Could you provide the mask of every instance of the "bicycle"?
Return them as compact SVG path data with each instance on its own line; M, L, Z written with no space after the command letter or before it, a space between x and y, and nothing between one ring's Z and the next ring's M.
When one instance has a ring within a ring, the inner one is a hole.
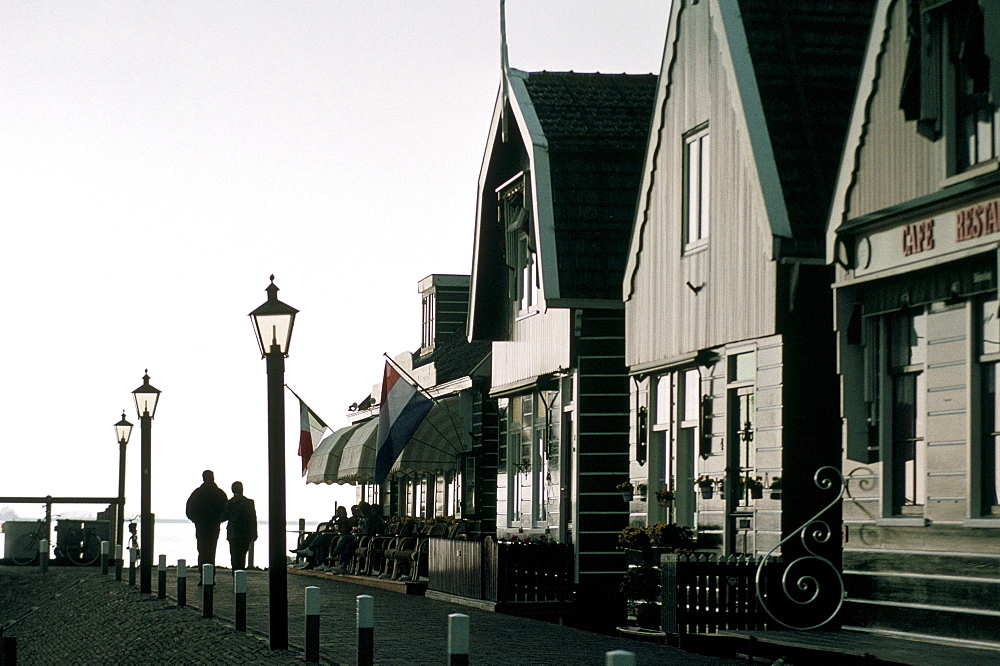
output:
M61 543L57 544L53 549L53 554L77 565L84 566L94 564L100 556L101 544L101 539L95 531L90 528L83 526L70 530ZM34 531L20 536L13 544L11 558L16 565L25 566L37 562L39 554L39 545L42 539L48 538L45 520L39 520Z

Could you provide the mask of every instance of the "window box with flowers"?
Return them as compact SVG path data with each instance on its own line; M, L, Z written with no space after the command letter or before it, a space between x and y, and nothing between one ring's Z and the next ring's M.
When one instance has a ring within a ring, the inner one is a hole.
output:
M744 484L752 499L761 499L763 496L763 481L761 475L753 478L748 475L744 478Z
M628 502L632 499L634 492L634 486L630 481L626 481L617 485L616 490L620 492L624 501Z

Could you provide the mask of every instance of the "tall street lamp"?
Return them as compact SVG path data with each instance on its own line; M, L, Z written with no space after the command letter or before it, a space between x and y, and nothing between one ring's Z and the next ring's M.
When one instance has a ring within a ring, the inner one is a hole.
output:
M146 370L142 385L133 391L137 412L140 419L141 435L141 505L140 528L140 592L151 593L151 563L153 559L154 546L153 531L154 516L151 511L151 423L155 413L160 391L149 384L148 370Z
M266 359L268 407L269 549L269 644L270 650L285 650L288 646L286 543L285 529L286 525L284 403L284 359L287 355L295 317L298 310L276 299L278 289L271 274L271 284L266 288L267 301L250 313L262 358Z
M133 426L126 420L124 410L121 420L115 424L115 431L119 446L119 475L116 517L115 545L122 547L124 553L123 534L123 528L125 497L126 448Z

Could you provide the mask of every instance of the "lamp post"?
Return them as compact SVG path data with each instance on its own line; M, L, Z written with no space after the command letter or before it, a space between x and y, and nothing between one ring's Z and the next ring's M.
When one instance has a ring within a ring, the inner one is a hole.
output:
M124 548L123 539L123 527L125 495L126 448L133 426L126 420L124 410L121 420L115 424L115 431L119 446L119 472L118 493L116 517L115 544Z
M269 644L270 650L285 650L288 646L287 586L285 523L286 519L285 476L284 394L283 389L284 359L287 355L295 317L297 310L277 299L278 289L271 274L271 284L266 288L267 301L250 313L262 358L266 359L268 418L268 467L269 489L268 511L269 533Z
M140 592L151 593L151 565L154 549L153 530L154 516L151 511L151 422L155 414L160 391L149 384L148 369L143 378L143 384L132 392L140 420L141 434L141 505L140 528Z

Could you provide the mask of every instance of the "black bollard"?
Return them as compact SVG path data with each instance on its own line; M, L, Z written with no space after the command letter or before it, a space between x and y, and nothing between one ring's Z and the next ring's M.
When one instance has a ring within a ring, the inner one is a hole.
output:
M203 618L212 618L214 614L214 565L207 563L202 565L202 596Z
M121 544L116 544L115 549L115 580L120 582L122 580L123 560L123 552Z
M374 662L374 598L369 595L358 595L357 600L357 630L358 634L357 655L357 666L373 666Z
M469 616L461 613L453 613L448 616L448 665L453 666L469 666Z
M137 557L137 547L130 547L129 550L130 561L129 566L129 585L134 587L136 583L136 569L135 565Z
M237 631L246 631L247 590L246 575L246 571L242 570L237 570L234 574L235 610L235 623Z
M110 543L107 541L102 540L100 546L101 574L106 575L109 573Z
M305 651L305 661L311 663L319 663L319 658L320 590L319 586L306 586L305 591L305 618L306 622Z
M166 599L166 586L167 576L166 555L161 554L158 558L158 565L157 569L158 573L158 582L157 597L160 599Z
M16 666L17 660L16 638L11 636L4 636L2 627L0 627L0 652L0 663L4 666Z
M182 607L186 606L187 586L187 578L186 559L179 559L177 566L177 592L178 606Z

